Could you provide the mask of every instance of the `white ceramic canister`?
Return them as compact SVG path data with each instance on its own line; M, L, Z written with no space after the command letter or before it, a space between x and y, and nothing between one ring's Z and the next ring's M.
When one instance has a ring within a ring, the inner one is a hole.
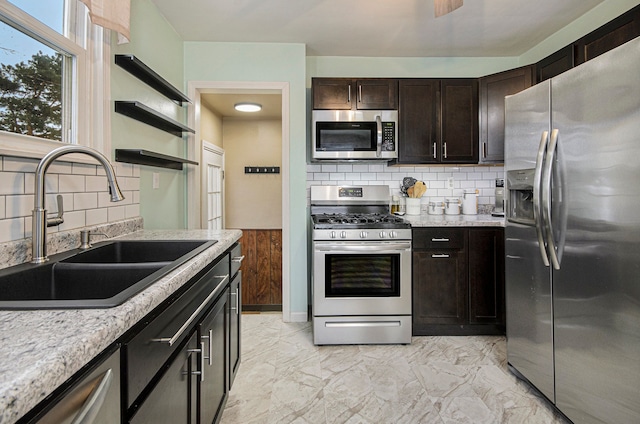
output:
M440 201L430 201L428 207L428 213L432 215L442 215L444 212L444 202Z
M406 198L406 214L409 215L420 215L421 210L421 199L419 198Z
M456 197L455 198L451 197L453 198L446 198L445 201L445 214L450 215L459 215L460 213L460 199Z
M466 215L476 215L478 212L478 194L476 189L471 190L465 190L463 195L462 204L462 213Z

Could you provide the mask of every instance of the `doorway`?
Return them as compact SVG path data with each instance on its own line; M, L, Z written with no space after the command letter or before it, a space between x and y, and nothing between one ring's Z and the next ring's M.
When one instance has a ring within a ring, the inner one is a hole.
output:
M196 134L192 136L193 142L188 144L189 157L201 163L205 163L198 140L202 139L200 132L201 124L202 98L212 94L222 95L238 93L269 94L277 94L281 100L280 110L281 144L280 188L281 194L280 215L281 241L281 280L282 284L281 297L283 316L283 321L291 321L289 290L290 290L289 259L289 191L288 187L289 115L289 83L234 82L192 81L189 84L189 95L195 106L189 110L189 125L196 130ZM188 193L189 199L188 228L203 228L203 208L200 207L199 195L203 181L188 173ZM222 213L226 228L237 227L226 225L231 217ZM230 168L227 162L230 156L225 159L225 174L229 174ZM260 204L255 204L250 212L255 213L260 210ZM241 209L246 212L247 206Z

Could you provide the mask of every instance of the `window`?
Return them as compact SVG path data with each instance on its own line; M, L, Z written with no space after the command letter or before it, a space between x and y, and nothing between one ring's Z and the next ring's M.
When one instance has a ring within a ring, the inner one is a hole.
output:
M83 144L107 151L103 128L107 126L109 114L102 102L108 94L108 49L103 40L103 29L91 25L84 5L76 0L0 0L0 109L0 154L41 157L45 153L61 143Z

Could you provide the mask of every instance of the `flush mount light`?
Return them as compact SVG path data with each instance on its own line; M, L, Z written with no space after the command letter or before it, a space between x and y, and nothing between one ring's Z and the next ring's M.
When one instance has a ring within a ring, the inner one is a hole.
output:
M254 103L237 103L239 104L235 104L234 108L239 111L244 112L255 112L259 111L263 108L260 104Z

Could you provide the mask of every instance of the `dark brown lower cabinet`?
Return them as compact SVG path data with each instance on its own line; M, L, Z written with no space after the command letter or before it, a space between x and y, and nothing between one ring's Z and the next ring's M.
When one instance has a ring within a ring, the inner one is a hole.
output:
M503 228L413 228L413 335L451 335L504 334L504 243Z
M282 229L276 229L266 230L242 229L243 235L240 240L242 247L242 253L245 257L241 267L243 275L242 306L246 310L282 310Z

